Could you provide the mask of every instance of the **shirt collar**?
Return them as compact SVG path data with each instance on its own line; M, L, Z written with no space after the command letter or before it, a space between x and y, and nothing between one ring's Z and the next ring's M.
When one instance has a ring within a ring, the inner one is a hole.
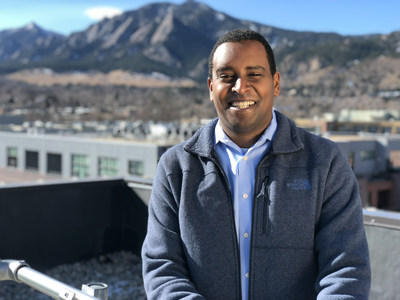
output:
M268 141L272 141L273 138L277 129L277 123L275 111L273 109L272 114L272 118L270 123L262 135L259 139L252 147L257 147L267 142ZM232 146L235 145L237 148L237 145L227 136L223 130L219 119L215 127L215 145L219 142Z

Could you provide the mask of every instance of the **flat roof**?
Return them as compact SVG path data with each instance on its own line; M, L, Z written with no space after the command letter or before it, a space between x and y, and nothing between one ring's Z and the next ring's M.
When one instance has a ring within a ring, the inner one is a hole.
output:
M60 176L54 175L48 175L40 174L39 172L22 170L14 168L0 168L0 186L10 185L24 183L41 183L53 181L59 181L64 178Z

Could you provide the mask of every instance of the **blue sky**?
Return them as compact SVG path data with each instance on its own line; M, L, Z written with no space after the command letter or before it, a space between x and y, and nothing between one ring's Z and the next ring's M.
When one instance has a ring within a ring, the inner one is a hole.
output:
M335 32L345 35L353 35L375 33L388 33L400 30L400 0L283 0L279 1L259 0L197 0L208 5L216 10L221 11L237 18L255 21L265 24L292 30L326 32ZM161 1L126 0L0 0L0 30L21 27L33 21L43 28L67 35L73 32L85 30L89 26L97 21L96 16L100 17L98 13L105 10L97 10L97 15L95 8L106 7L108 12L114 12L132 10L148 4ZM164 0L169 3L182 4L185 0Z

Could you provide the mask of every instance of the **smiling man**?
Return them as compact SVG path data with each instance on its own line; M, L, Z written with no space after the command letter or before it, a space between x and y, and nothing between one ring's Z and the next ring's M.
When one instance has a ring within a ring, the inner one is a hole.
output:
M148 231L142 250L144 283L148 299L235 299L239 300L280 299L368 299L370 284L369 254L363 224L362 211L357 182L351 169L336 144L298 128L290 119L273 109L274 98L280 94L280 75L276 68L273 53L269 44L259 33L247 30L234 30L223 36L215 45L210 55L208 84L211 99L219 117L206 125L187 141L173 147L161 157L149 205Z
M280 74L275 70L271 71L267 57L265 48L260 42L252 40L246 40L241 42L229 42L221 44L214 52L213 63L213 73L210 74L208 81L210 92L210 97L214 104L223 129L230 139L240 147L248 148L256 142L270 122L272 118L273 104L274 96L278 96L280 91Z

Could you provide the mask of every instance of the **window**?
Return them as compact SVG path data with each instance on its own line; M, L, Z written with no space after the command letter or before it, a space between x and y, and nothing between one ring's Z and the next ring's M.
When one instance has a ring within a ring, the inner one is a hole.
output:
M16 147L8 147L7 150L7 166L12 167L16 167L18 166L17 162L18 162L17 158L18 154L18 151Z
M25 166L26 170L38 170L39 168L39 153L35 151L26 151L25 154Z
M144 174L144 165L143 161L136 161L130 160L128 163L128 174L130 175L139 176L143 176Z
M353 130L352 129L351 126L343 124L344 125L340 125L338 128L338 131L344 132L348 132Z
M391 133L392 132L392 128L387 126L385 127L383 127L382 130L383 133Z
M71 175L73 177L84 178L89 177L90 172L89 171L90 165L90 161L88 156L86 155L79 155L73 154L72 157L71 164L72 162Z
M356 132L360 132L364 131L364 126L360 125L355 125L354 128L355 133Z
M375 155L375 151L371 150L365 150L361 151L361 159L364 160L371 160L375 159L376 153Z
M61 174L62 172L62 158L61 154L49 153L47 153L47 173L54 174Z
M109 177L118 176L118 160L114 158L100 157L98 161L98 175L101 177L106 176L104 177Z

